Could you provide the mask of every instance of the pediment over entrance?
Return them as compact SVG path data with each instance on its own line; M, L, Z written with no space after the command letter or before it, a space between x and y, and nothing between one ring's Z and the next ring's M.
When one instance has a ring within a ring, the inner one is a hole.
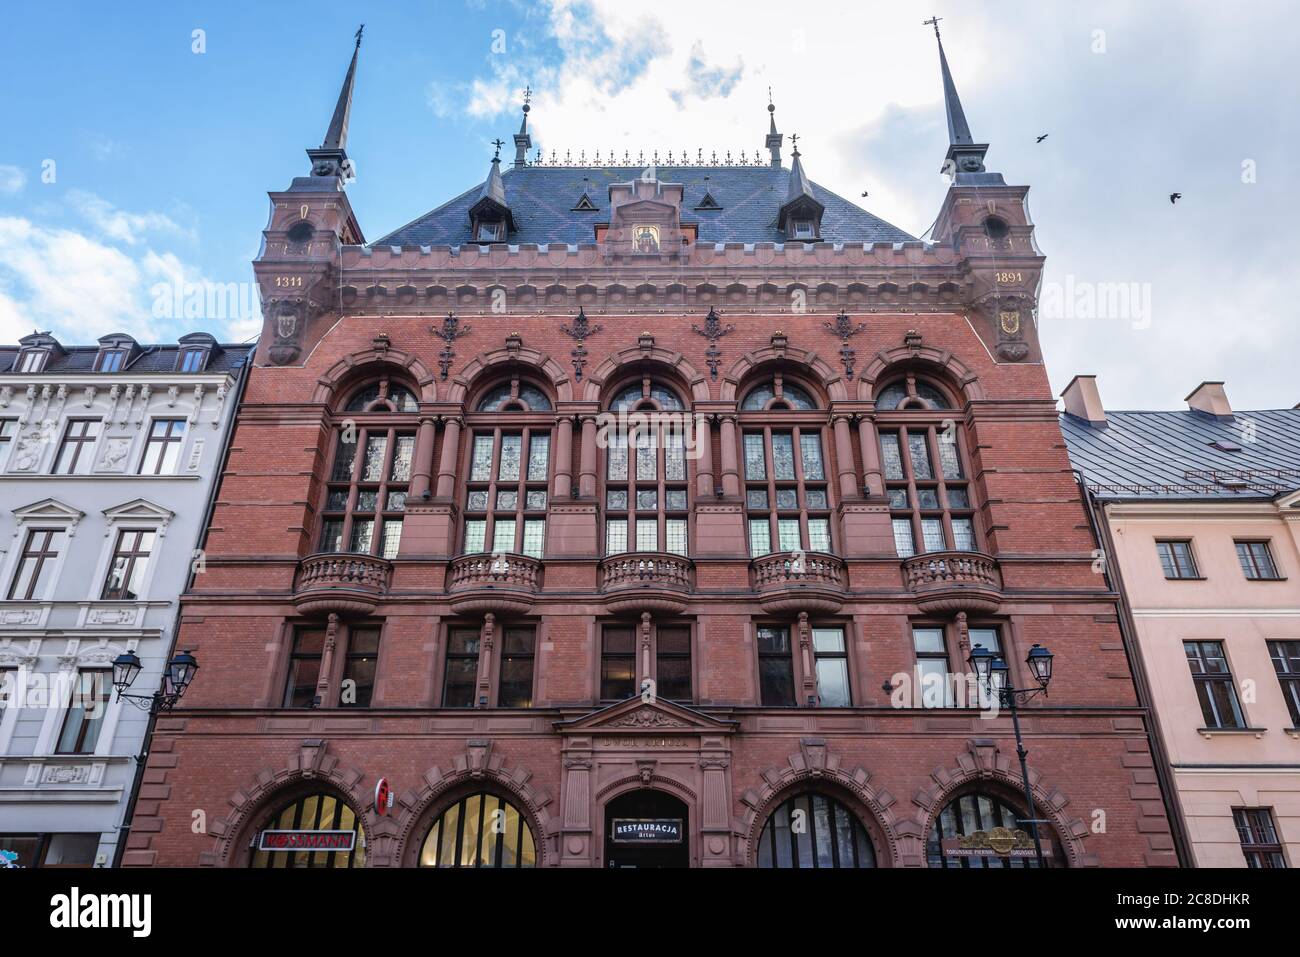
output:
M576 718L555 723L556 730L563 734L581 734L653 732L728 734L735 730L736 722L717 719L688 707L657 699L648 702L638 697L621 702Z

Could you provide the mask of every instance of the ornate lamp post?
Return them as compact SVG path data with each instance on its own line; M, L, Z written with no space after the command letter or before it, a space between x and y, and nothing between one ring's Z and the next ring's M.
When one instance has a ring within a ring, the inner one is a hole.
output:
M1034 644L1027 655L1026 663L1037 685L1029 688L1015 688L1010 683L1008 666L1005 660L977 643L971 650L968 662L979 681L981 692L990 697L996 694L1000 706L1008 709L1011 713L1027 808L1027 819L1021 823L1029 824L1033 839L1038 867L1046 867L1038 827L1038 821L1029 781L1026 761L1027 753L1023 743L1018 716L1018 705L1041 693L1045 696L1052 674L1053 653L1040 645Z

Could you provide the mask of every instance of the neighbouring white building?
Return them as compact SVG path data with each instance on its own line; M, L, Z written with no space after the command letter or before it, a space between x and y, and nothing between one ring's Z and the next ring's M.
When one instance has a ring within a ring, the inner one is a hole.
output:
M149 695L159 687L163 665L171 654L178 599L200 557L198 551L252 345L221 345L210 334L191 333L172 345L140 345L124 334L105 336L95 346L64 347L49 334L36 333L0 350L0 704L0 849L19 866L113 865L149 723L149 714L113 694L111 664L120 653L133 650L143 664L131 692Z

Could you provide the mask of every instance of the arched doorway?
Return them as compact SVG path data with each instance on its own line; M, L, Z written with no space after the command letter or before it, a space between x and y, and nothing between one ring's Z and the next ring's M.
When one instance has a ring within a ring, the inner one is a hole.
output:
M1038 863L1021 805L991 791L979 789L962 793L950 800L932 824L927 844L927 866L950 868L1035 868ZM1065 855L1050 825L1039 824L1038 829L1046 867L1066 867Z
M664 792L651 789L639 789L616 797L606 804L604 858L606 868L685 868L690 866L688 808L682 801Z

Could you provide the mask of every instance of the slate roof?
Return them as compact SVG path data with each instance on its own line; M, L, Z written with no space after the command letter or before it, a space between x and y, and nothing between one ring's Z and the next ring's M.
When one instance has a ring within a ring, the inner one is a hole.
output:
M103 373L107 375L156 374L170 374L175 372L179 353L184 347L178 344L148 345L140 344L138 357L119 373ZM100 349L96 346L63 346L65 354L52 353L46 365L38 375L95 373L94 363ZM215 344L212 349L208 364L202 374L229 373L239 371L249 359L254 349L253 344ZM0 345L0 375L14 374L14 365L20 350L18 346Z
M511 244L594 243L594 224L609 222L609 185L629 182L641 175L645 167L561 167L527 166L507 168L503 174L506 196L518 228L507 237ZM659 181L684 185L682 223L698 225L698 242L784 243L786 235L777 228L777 217L789 189L791 172L781 167L658 166L655 171ZM482 184L477 184L455 198L371 244L375 246L458 245L472 241L468 211L481 194ZM813 182L814 197L825 206L820 237L825 242L862 243L916 241L914 237ZM695 210L708 191L722 208L718 210ZM584 192L596 206L596 212L573 211Z
M1067 413L1059 417L1072 465L1081 471L1090 488L1102 499L1267 499L1300 488L1300 409L1238 411L1230 421L1197 411L1106 411L1107 425L1103 429ZM1210 445L1216 441L1240 447L1240 451L1225 451ZM1224 484L1235 480L1246 485ZM1248 441L1252 427L1254 441Z

